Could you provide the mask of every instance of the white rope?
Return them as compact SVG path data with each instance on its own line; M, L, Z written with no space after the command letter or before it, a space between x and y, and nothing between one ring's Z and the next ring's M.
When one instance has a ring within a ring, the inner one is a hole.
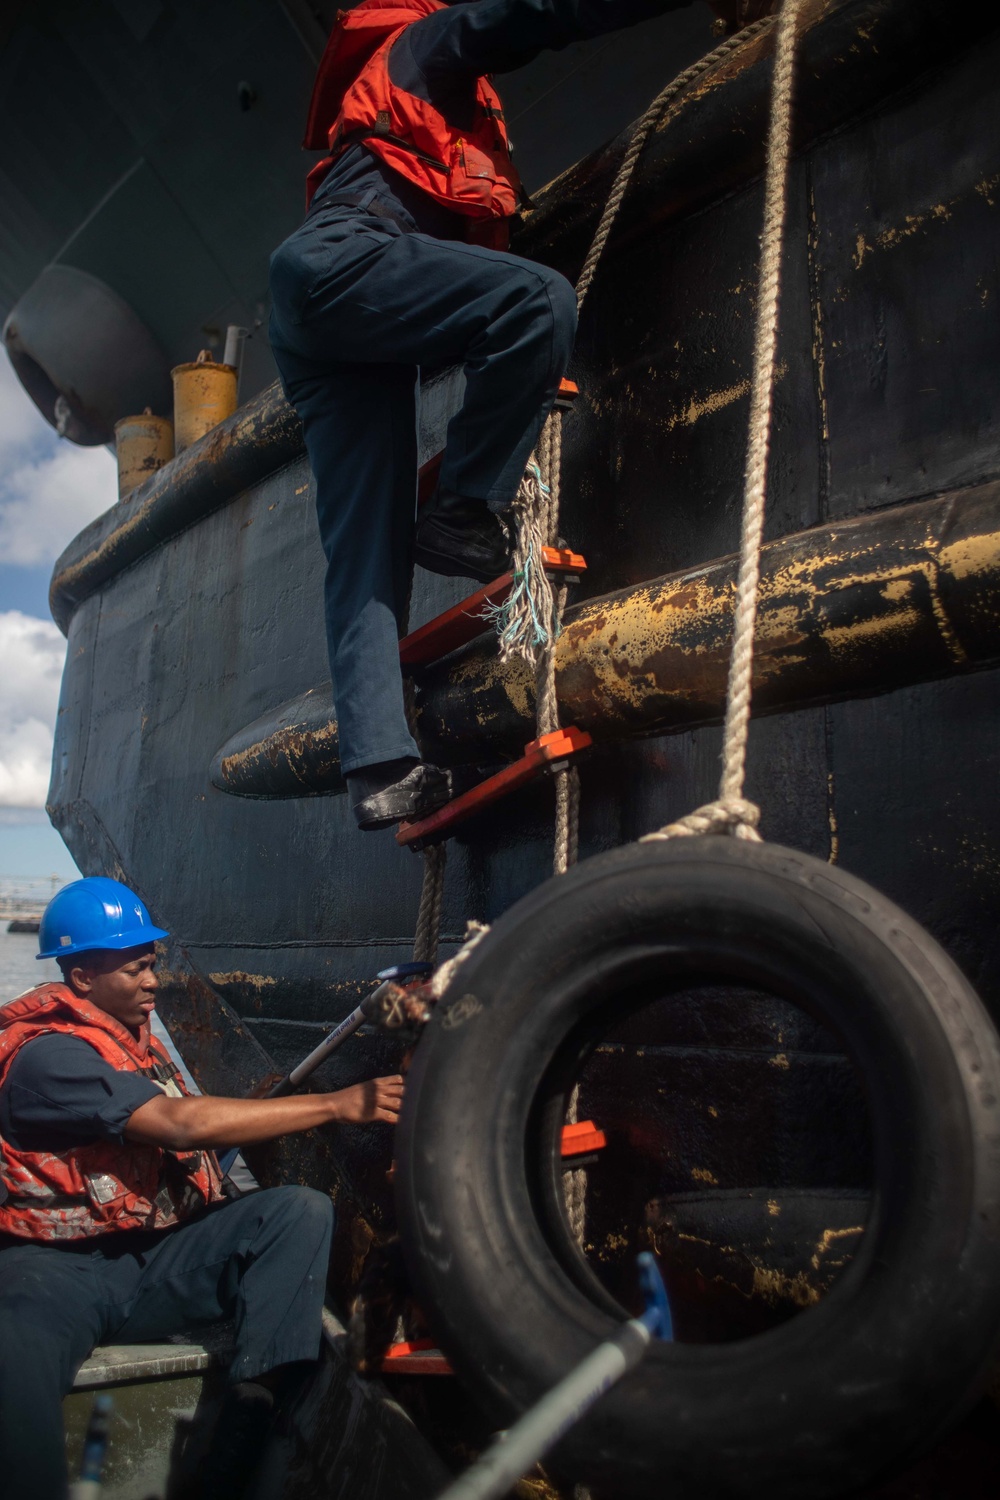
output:
M439 943L447 853L447 845L442 843L425 847L422 886L413 950L414 960L432 963L436 962Z
M489 924L483 924L470 919L466 926L463 945L456 953L436 970L430 982L430 994L434 1000L439 1000L449 987L458 971L464 964L474 949L490 931Z
M506 602L494 612L502 662L518 655L536 670L536 732L539 737L559 728L555 656L567 594L565 586L554 590L541 562L542 547L557 545L560 501L562 412L557 408L550 413L513 503L516 538L513 560L514 584ZM682 98L693 83L774 23L769 17L729 39L677 76L660 92L637 123L622 160L576 285L578 311L583 307L644 146L676 100L681 110L691 97ZM556 805L553 870L558 876L576 862L579 838L579 777L574 766L556 771Z
M579 1248L583 1250L585 1244L587 1172L581 1168L575 1168L564 1172L563 1190L565 1206L571 1232ZM566 1113L566 1121L569 1125L578 1123L579 1097L579 1083L572 1090Z
M777 359L777 333L787 202L787 184L791 147L793 90L799 14L803 0L783 0L778 22L765 175L762 245L749 418L749 438L745 472L741 541L718 800L650 836L667 838L697 833L723 833L756 840L760 810L743 798L752 687L753 652Z

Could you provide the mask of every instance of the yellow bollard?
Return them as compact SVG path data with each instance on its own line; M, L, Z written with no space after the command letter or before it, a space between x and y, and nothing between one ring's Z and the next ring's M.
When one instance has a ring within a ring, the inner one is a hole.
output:
M125 499L133 490L170 460L174 454L174 428L169 419L152 414L151 408L147 407L141 415L123 417L114 424L115 442L118 467L118 487L119 499Z
M171 371L174 389L175 452L179 453L197 441L237 409L237 370L231 366L215 362L210 352L203 349L196 362L179 365Z

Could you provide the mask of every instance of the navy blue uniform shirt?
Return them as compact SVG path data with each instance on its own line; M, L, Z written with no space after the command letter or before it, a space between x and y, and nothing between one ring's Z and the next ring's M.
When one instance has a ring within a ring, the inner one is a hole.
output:
M560 50L573 42L615 31L687 5L691 0L474 0L454 5L413 22L392 46L388 73L393 84L436 106L458 129L470 126L477 78L511 71L530 63L542 50ZM312 201L318 209L334 200L374 191L382 206L405 225L440 238L465 238L466 219L447 210L380 161L360 143L348 148L335 162Z
M121 1141L128 1119L135 1110L163 1092L155 1082L137 1073L116 1071L86 1042L74 1036L48 1033L23 1045L10 1067L0 1091L0 1133L15 1149L32 1151L65 1150L68 1145L102 1139Z

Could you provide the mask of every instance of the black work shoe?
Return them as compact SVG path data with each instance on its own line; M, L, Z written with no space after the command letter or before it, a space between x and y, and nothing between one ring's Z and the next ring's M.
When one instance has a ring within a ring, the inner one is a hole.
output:
M375 831L389 827L403 820L414 820L427 816L449 801L452 795L451 772L425 762L420 762L400 780L355 802L352 809L359 828L364 831Z
M490 582L509 570L510 547L504 526L483 500L462 496L447 490L439 489L429 509L417 526L414 551L415 561L428 571L447 576L468 577L481 582Z

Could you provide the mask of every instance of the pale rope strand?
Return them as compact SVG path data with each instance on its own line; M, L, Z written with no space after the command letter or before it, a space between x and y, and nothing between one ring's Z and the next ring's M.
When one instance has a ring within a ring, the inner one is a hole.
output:
M438 968L430 982L430 993L435 1000L439 1000L445 993L457 973L474 949L490 931L490 926L470 919L466 925L463 946L449 959Z
M548 545L552 496L551 490L553 466L553 424L552 420L554 413L550 413L542 427L539 443L539 462L545 494L544 500L538 511L540 533L544 543Z
M549 414L543 430L547 434L546 483L549 490L545 531L546 546L558 546L559 521L561 498L562 429L563 413L561 409L555 409Z
M553 874L562 875L576 861L579 841L579 781L576 769L564 765L555 774L556 805L553 859ZM538 736L558 730L560 724L555 672L557 643L568 594L567 586L563 585L554 592L551 632L542 654L537 680L536 724ZM557 547L559 539L559 515L561 498L562 412L555 410L545 424L544 452L547 469L548 500L546 524L546 544Z
M758 842L759 810L743 798L751 698L754 640L777 355L777 334L791 141L795 58L801 0L784 0L778 22L765 175L764 214L757 315L756 320L740 553L718 799L648 838L666 838L695 833L726 833Z
M744 508L732 651L723 744L723 771L720 783L720 800L742 798L752 686L753 652L777 355L777 336L792 127L792 108L799 11L803 0L783 0L778 26L765 180L764 220L749 425L749 443L745 474Z
M499 660L506 661L518 656L536 668L548 639L553 606L551 582L542 565L541 549L545 544L548 498L540 465L534 457L528 465L512 505L512 522L515 540L511 565L514 581L508 598L502 605L485 609L482 615L495 623L498 636Z
M564 1173L564 1201L571 1231L579 1247L584 1248L586 1224L586 1198L587 1176L585 1169L577 1168ZM579 1085L575 1084L572 1091L566 1113L566 1123L575 1124L578 1120L579 1098Z
M424 865L422 886L413 953L414 960L435 963L438 951L447 853L447 846L443 843L427 847L424 851Z
M563 767L555 773L555 820L553 866L553 875L565 874L570 865L569 852L572 840L570 794L568 776L569 767Z
M565 775L568 797L568 828L566 850L566 861L567 867L574 865L578 859L579 838L580 782L578 767L572 763L566 770Z

